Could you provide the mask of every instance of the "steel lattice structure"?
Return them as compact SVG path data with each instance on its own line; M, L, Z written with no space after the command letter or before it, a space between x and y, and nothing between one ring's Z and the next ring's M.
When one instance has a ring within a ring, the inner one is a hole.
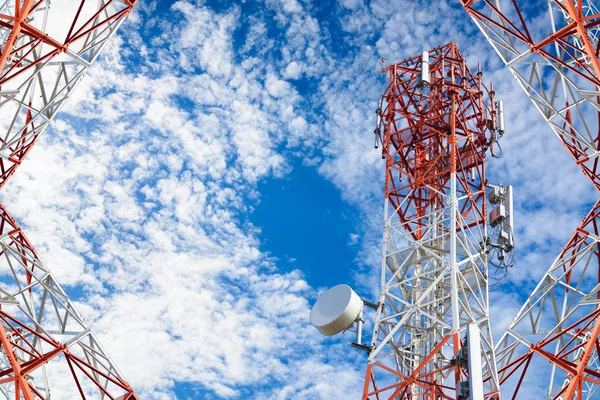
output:
M488 286L488 242L487 238L485 156L496 135L495 124L494 92L482 84L481 73L471 73L454 42L430 51L431 84L422 84L422 56L417 56L384 68L383 72L389 74L389 85L382 97L380 111L383 128L379 130L386 166L383 251L382 260L381 290L362 399L459 399L459 384L468 378L465 355L459 351L464 345L463 336L468 325L476 324L480 332L483 375L487 378L485 389L486 398L496 398L499 389L489 317Z
M542 6L528 1L484 1L461 0L462 4L581 169L596 188L600 191L600 174L598 157L600 153L600 59L600 12L598 2L565 0L547 1ZM521 398L528 395L536 398L565 399L597 399L600 382L600 254L599 243L600 199L585 218L521 309L497 345L496 354L499 364L499 375L503 393L511 398Z
M50 394L55 399L138 399L65 293L4 206L0 205L0 397L8 399L50 399ZM48 0L0 0L0 189L16 170L38 139L135 4L137 0L76 0L52 2Z

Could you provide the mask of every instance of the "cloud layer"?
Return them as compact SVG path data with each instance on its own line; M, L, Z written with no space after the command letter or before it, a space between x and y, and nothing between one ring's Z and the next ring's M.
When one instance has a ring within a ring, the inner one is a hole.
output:
M494 315L500 332L576 226L594 192L472 26L461 9L436 0L425 7L410 1L342 1L327 7L316 2L288 0L243 3L217 7L181 0L171 5L168 1L141 3L26 162L5 189L2 198L74 300L120 368L143 398L331 398L342 392L358 399L362 384L365 356L350 353L341 340L325 340L307 324L309 302L319 291L304 279L302 271L281 272L275 261L259 251L260 232L243 217L258 200L257 182L289 174L295 160L315 169L340 190L344 199L362 213L352 243L360 242L355 271L357 286L366 293L377 294L383 166L378 151L373 149L374 108L385 83L378 73L382 56L393 62L454 39L472 65L481 60L488 80L495 80L498 94L507 101L507 134L503 144L504 158L490 162L492 180L516 184L517 264L495 298ZM562 166L559 174L548 174L548 159Z

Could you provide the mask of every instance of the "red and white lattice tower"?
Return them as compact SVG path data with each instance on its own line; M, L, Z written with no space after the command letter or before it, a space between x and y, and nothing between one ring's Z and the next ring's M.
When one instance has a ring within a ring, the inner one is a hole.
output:
M420 55L386 67L382 71L389 76L389 85L383 95L380 109L381 125L378 131L386 164L383 249L380 294L362 399L417 399L422 400L466 398L469 379L484 382L472 398L497 398L498 382L489 316L488 277L489 234L486 219L486 190L485 163L486 153L498 134L494 92L483 85L480 72L472 73L453 42ZM465 348L474 348L480 356L468 357ZM468 330L471 346L464 347ZM478 372L469 377L469 370Z
M138 399L133 392L50 271L4 206L0 204L0 399ZM4 186L28 153L135 4L136 0L64 0L52 2L48 0L0 0L0 189Z
M462 0L462 4L580 168L596 188L600 191L600 90L600 41L600 6L596 0L581 1L563 0L537 2L508 0L484 1ZM517 400L529 394L533 398L564 399L599 399L600 375L600 259L599 200L582 222L521 309L498 344L496 352L502 392ZM549 172L560 173L560 168Z

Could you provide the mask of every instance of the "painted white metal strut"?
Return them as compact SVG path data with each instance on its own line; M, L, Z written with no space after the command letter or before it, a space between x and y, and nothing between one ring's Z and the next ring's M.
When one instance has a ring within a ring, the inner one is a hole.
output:
M418 56L384 68L389 74L390 86L383 95L377 131L382 133L383 156L386 160L386 180L380 286L381 292L375 321L362 400L377 398L412 400L441 397L467 400L470 377L468 357L477 357L480 363L473 362L473 374L480 374L470 386L476 399L482 391L489 399L498 397L499 386L489 314L488 269L489 240L487 236L486 207L485 153L492 141L485 136L496 137L496 127L483 117L494 110L493 92L484 98L480 75L469 72L454 44L451 43ZM479 338L472 341L479 350L470 352L462 348L469 325Z
M458 333L460 328L459 310L458 289L459 285L457 275L458 275L457 260L457 249L456 245L457 237L457 212L456 171L456 155L457 150L455 134L455 94L452 94L451 111L451 138L452 142L451 147L451 165L452 171L450 174L450 195L449 199L450 205L450 251L451 273L451 287L452 327L453 333Z
M6 346L0 350L0 368L3 374L0 380L0 398L13 399L32 398L59 399L92 398L100 399L137 399L117 368L46 265L35 251L4 207L0 206L0 326ZM72 93L113 36L137 0L35 0L0 1L0 53L8 55L0 65L0 189L4 185ZM16 384L24 381L29 382L29 388L17 389Z
M423 239L416 241L403 228L394 211L390 213L389 201L384 206L385 222L383 248L380 307L377 314L369 362L385 362L403 374L410 375L413 369L423 361L423 356L432 350L438 341L452 332L465 333L468 325L474 323L481 332L481 354L485 361L481 374L493 377L488 386L498 385L495 360L492 348L493 344L489 320L489 302L487 286L487 256L479 250L479 245L486 233L485 226L464 230L451 229L462 224L457 209L459 201L454 190L446 195L445 205L429 210L427 217L434 222L425 228L427 232ZM448 365L454 355L449 349L437 355L430 370ZM420 388L413 384L413 395L416 399ZM446 378L453 372L448 370Z
M483 385L481 359L479 355L481 354L481 348L480 333L477 324L469 324L467 331L467 344L469 357L468 358L469 370L470 396L469 400L484 400L484 387Z
M486 255L474 249L473 243L478 246L485 233L484 226L474 230L482 233L481 237L466 238L473 232L469 230L451 232L453 213L455 221L460 221L456 208L457 201L449 192L444 206L429 211L428 216L439 226L428 226L426 236L421 241L414 241L408 232L404 232L400 222L395 219L395 213L389 214L389 204L385 206L384 252L380 304L376 318L376 322L369 361L388 362L392 355L394 367L407 376L441 338L453 332L466 333L467 325L474 323L481 329L482 355L485 361L482 375L496 377L495 358L491 350L492 340L489 318ZM433 364L439 368L448 364L453 356L449 349L437 356ZM451 260L461 254L460 262ZM419 389L415 386L412 392L416 395ZM456 248L452 249L451 242L455 243ZM498 384L492 380L488 385ZM453 235L457 240L452 241Z
M548 0L533 9L531 2L506 0L484 1L463 1L461 1L489 43L505 64L516 81L595 187L600 191L600 174L597 157L600 153L599 128L600 93L598 88L600 79L597 68L600 30L600 3L592 0L578 0L574 1ZM496 347L504 393L518 392L516 399L521 397L520 389L550 399L598 399L600 363L596 352L583 359L591 333L598 327L588 317L598 318L595 313L599 304L598 265L598 241L596 223L599 207L597 203L544 275L499 341ZM573 10L585 23L585 32L582 36L582 24L575 24ZM526 13L519 16L517 7L526 8L535 14L535 19ZM559 32L568 32L559 40L552 40ZM580 381L572 381L575 375ZM595 56L589 52L592 47Z

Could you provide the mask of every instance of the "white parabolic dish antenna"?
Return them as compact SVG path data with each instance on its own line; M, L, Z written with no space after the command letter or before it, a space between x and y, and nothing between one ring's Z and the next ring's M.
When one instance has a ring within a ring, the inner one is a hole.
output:
M339 333L345 330L351 326L357 318L362 309L362 300L348 285L342 284L333 287L326 291L316 302L310 312L310 323L314 326L325 336L331 336Z

